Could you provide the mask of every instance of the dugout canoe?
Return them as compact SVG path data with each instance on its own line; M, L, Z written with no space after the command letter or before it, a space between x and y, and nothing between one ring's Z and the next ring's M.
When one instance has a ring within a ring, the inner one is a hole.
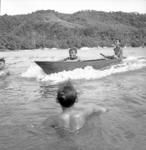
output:
M77 68L85 68L87 66L91 66L95 69L101 69L106 67L109 66L119 63L120 63L120 61L116 59L98 59L94 60L87 60L83 61L71 62L67 61L69 62L61 61L35 61L36 64L41 67L43 71L47 74L55 73L60 72L66 70L64 71L69 71L73 70Z

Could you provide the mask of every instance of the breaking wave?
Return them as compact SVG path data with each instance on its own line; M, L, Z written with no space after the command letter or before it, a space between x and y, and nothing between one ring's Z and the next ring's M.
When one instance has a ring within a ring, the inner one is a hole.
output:
M102 78L113 74L125 72L135 70L140 69L144 67L146 67L146 58L142 57L129 57L122 62L122 63L114 65L104 69L105 70L97 70L90 66L85 67L84 69L80 68L75 69L72 71L64 71L57 73L53 73L48 75L43 72L41 68L34 63L30 66L26 72L21 75L22 77L29 78L35 78L40 81L45 82L51 82L55 83L62 82L69 79L75 80L82 79L89 80Z

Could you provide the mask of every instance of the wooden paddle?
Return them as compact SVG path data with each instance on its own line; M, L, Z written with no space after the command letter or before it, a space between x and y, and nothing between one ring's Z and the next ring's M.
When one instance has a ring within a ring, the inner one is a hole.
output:
M114 59L116 57L112 56L107 56L101 53L99 54L104 57L106 59Z
M101 56L106 57L104 54L100 53Z

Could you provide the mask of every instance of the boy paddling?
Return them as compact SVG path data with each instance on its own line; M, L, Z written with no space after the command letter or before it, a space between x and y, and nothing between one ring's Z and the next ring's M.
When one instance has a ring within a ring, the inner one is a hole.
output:
M123 51L121 47L120 46L120 41L118 40L115 41L115 46L113 50L114 50L114 55L110 56L107 56L101 53L99 54L105 58L110 59L117 59L122 60L123 58Z

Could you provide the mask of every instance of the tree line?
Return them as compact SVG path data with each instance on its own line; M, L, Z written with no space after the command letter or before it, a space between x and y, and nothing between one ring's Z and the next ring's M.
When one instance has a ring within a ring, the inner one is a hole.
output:
M60 48L79 47L77 48L84 47L95 47L99 46L104 47L104 46L111 47L113 43L113 40L117 39L121 40L121 44L124 46L131 46L133 47L146 46L146 14L131 13L117 12L108 12L110 13L105 12L91 11L90 10L86 11L82 11L71 14L64 14L50 10L45 11L38 11L31 14L25 15L17 15L13 16L5 15L0 17L0 50L10 49L9 50L47 48L54 48L52 47Z

